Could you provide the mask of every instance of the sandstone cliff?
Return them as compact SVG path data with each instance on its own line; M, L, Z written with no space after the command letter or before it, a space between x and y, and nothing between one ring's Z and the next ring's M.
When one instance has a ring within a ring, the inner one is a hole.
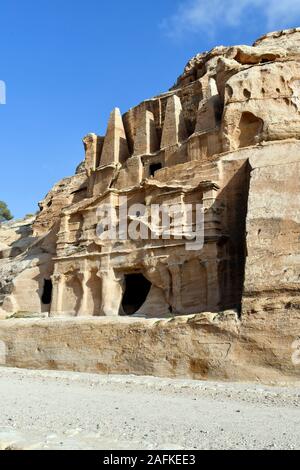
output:
M82 328L82 342L89 343L83 332L98 325L102 332L95 340L99 349L103 334L108 340L123 327L121 323L77 323L74 317L113 316L141 316L145 318L132 332L132 320L127 329L134 337L135 344L141 344L141 331L147 331L149 343L143 345L143 359L137 359L133 343L118 333L120 352L124 357L119 365L97 360L88 370L127 371L173 375L209 376L216 370L215 376L252 378L271 365L279 373L284 370L285 375L297 376L297 371L290 359L293 340L297 340L300 305L300 221L299 217L300 189L300 28L267 34L252 46L217 47L190 60L174 86L168 92L145 101L122 115L118 109L112 111L105 136L90 134L84 138L85 160L74 176L58 183L40 204L40 212L35 219L7 224L0 228L0 315L5 318L15 315L42 315L50 317L50 325L53 317L69 317L68 334L72 335L73 328ZM204 241L199 249L187 250L187 240L172 236L132 239L107 239L96 237L97 209L102 203L118 209L125 195L130 204L144 204L147 212L128 215L128 220L148 230L148 208L159 203L179 202L184 217L187 204L201 204L204 211ZM86 370L86 365L71 365L63 346L54 366ZM29 347L30 367L35 360L44 368L50 356L33 357L36 343L34 339ZM195 342L191 351L184 342L174 347L185 334ZM255 356L256 368L252 375L246 363L251 353ZM4 341L14 332L15 324L5 324ZM165 323L146 323L153 318L178 318ZM180 319L185 314L202 314L194 320ZM162 373L157 363L163 355L166 362ZM214 354L221 358L217 366L213 360ZM241 360L236 373L227 369L236 366ZM101 354L106 356L105 337ZM157 345L158 337L162 338L162 350ZM56 336L55 327L49 326L52 335ZM155 359L148 351L156 351Z

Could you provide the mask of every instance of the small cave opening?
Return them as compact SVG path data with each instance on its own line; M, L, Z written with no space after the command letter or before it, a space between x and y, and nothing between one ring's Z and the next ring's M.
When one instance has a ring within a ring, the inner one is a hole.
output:
M47 279L45 279L44 282L43 291L41 299L43 304L46 305L50 305L52 300L52 292L53 288L52 281Z
M127 316L132 315L137 312L144 303L149 293L151 286L151 282L146 279L143 274L139 273L125 275L125 291L123 296L122 305L124 313Z
M264 125L264 121L250 112L244 112L241 117L240 124L239 122L240 137L239 148L251 146L256 144L262 139L261 135L263 131Z
M162 168L162 164L160 163L153 163L155 164L151 164L149 168L150 176L154 176L156 172L157 171L161 169Z

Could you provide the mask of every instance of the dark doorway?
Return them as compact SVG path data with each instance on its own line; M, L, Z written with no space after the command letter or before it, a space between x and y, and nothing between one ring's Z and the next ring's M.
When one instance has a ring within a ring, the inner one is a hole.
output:
M52 281L50 280L45 279L44 282L43 292L42 297L42 303L45 305L47 305L51 304L52 298L52 291L53 287L52 285Z
M131 274L125 275L125 292L123 298L122 305L125 315L131 315L137 312L142 305L145 301L149 293L151 287L151 283L140 273L135 274Z
M162 164L160 163L155 163L150 165L150 176L154 176L155 172L161 169L162 168Z

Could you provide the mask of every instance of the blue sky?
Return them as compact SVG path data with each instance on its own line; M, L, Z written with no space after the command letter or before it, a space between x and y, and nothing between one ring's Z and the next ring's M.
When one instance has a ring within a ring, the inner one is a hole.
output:
M124 112L141 101L166 90L171 87L189 59L198 52L211 49L214 45L250 44L259 36L268 31L300 25L300 0L154 0L109 0L2 0L0 6L0 80L5 81L7 89L7 104L0 106L0 143L1 175L0 198L7 202L14 215L18 217L37 210L37 203L59 179L73 174L76 166L83 158L82 137L89 132L104 134L110 110L117 105Z

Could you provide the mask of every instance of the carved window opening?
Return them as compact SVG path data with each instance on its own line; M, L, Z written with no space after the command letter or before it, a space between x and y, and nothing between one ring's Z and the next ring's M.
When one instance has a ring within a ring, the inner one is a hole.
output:
M264 124L263 120L249 112L244 112L242 115L239 126L240 135L239 140L239 147L241 148L254 145L258 143L261 139L261 135L263 130Z
M150 291L151 283L140 273L133 274L129 274L125 275L125 291L123 297L122 304L123 310L125 315L132 315L137 312L144 303Z
M45 279L44 282L42 298L42 303L45 305L50 305L52 300L52 292L53 288L52 281L50 280Z
M149 170L150 176L154 176L156 172L157 171L161 169L162 168L162 164L160 163L154 163L150 165Z

